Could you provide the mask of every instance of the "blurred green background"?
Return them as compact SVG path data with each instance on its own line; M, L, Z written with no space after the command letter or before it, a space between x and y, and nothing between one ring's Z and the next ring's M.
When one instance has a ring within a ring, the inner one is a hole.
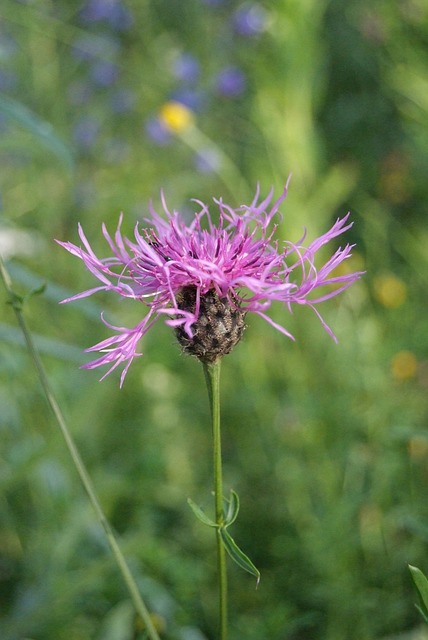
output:
M233 0L31 0L2 0L0 11L0 248L20 293L47 282L45 293L28 301L26 313L59 400L105 508L164 639L209 640L216 638L216 569L212 533L195 520L186 503L188 496L209 511L211 503L211 443L209 410L200 363L182 355L169 328L159 322L143 343L144 356L133 364L121 391L116 373L99 383L100 372L78 369L87 357L82 350L109 335L99 319L101 309L112 323L131 326L142 314L137 304L106 294L61 307L57 301L96 284L83 265L54 243L54 238L76 242L78 220L100 256L109 253L99 229L104 221L112 231L122 210L128 235L163 189L170 207L191 212L191 197L208 201L221 195L232 207L250 202L258 182L264 195L273 184L278 195L289 174L293 174L279 235L296 241L307 227L309 240L328 229L334 219L350 210L355 223L346 240L357 243L351 267L368 271L347 293L324 304L322 312L340 340L335 346L310 310L276 308L273 314L298 338L294 344L256 317L251 319L244 340L223 363L222 385L225 488L233 487L241 497L241 513L231 533L263 573L258 590L253 578L231 565L231 640L376 640L414 631L420 624L407 562L428 571L428 334L427 330L428 6L424 0L272 0L264 3ZM5 293L0 291L0 630L4 640L128 640L141 637L126 590L49 411Z

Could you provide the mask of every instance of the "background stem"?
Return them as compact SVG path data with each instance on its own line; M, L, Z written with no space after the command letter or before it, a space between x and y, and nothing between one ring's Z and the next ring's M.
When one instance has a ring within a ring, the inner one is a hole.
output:
M220 412L220 375L221 361L219 360L212 364L203 363L205 376L210 400L212 420L213 446L214 490L215 512L217 546L218 573L219 581L219 606L220 628L220 640L227 640L228 615L227 606L227 574L225 550L221 539L220 528L224 522L223 497L222 464L221 441Z
M104 513L96 495L94 486L78 451L53 392L42 362L26 323L22 310L22 299L13 292L11 279L0 256L0 274L24 337L37 372L48 403L52 410L64 438L67 447L80 479L98 518L104 530L115 559L129 592L137 612L143 621L150 640L161 640L154 626L147 608L141 596L137 585L122 553L112 529Z

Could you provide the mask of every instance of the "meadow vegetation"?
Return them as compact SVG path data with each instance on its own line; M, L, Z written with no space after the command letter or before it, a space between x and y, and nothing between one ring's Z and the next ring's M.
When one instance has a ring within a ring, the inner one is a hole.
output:
M159 209L161 189L170 208L193 214L192 197L207 202L218 196L234 207L251 202L258 183L263 196L273 186L279 196L290 173L292 177L277 236L296 242L305 232L311 241L350 209L354 225L345 240L356 244L349 267L367 274L342 295L324 303L323 315L340 340L336 346L309 308L274 309L274 317L297 337L294 343L254 316L241 342L222 365L222 418L225 488L238 491L242 510L231 532L261 571L261 583L230 565L231 640L379 640L417 629L421 623L407 563L428 571L428 332L427 328L428 10L424 0L269 0L257 3L234 0L72 0L2 0L0 11L0 250L20 294L47 283L44 292L27 300L24 310L56 393L104 507L163 638L170 640L213 640L216 636L216 567L212 536L194 517L186 502L189 497L209 512L212 486L210 416L202 369L197 360L182 354L171 329L158 322L141 345L144 355L133 363L121 390L116 372L99 382L100 372L79 369L89 359L83 350L109 335L99 313L114 324L131 326L139 320L143 306L105 293L61 307L58 301L97 284L85 268L54 242L55 238L78 243L78 221L98 254L107 255L102 223L113 233L122 210L124 232L131 237L136 221L144 222L150 199ZM83 491L44 398L5 292L0 292L0 636L6 640L125 640L144 637L99 525Z

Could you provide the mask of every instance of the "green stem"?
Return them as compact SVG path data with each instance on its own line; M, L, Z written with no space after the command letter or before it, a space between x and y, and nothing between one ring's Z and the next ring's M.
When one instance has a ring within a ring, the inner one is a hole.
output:
M243 197L250 192L248 185L237 166L214 140L205 135L194 123L176 135L191 149L198 153L208 148L212 148L216 150L221 165L214 171L232 195L241 194Z
M203 363L206 382L210 400L212 423L213 445L214 489L215 519L216 523L217 553L218 564L219 596L220 640L227 640L228 615L227 604L227 575L225 550L220 533L220 529L224 522L222 468L221 439L220 416L220 375L221 361L219 360L212 364Z
M117 540L97 498L94 487L65 421L51 387L45 370L38 352L36 348L22 312L22 299L13 292L11 279L0 256L0 274L21 329L25 338L30 354L38 373L40 381L48 403L52 410L64 438L67 447L80 479L98 518L103 528L117 564L131 597L137 612L143 621L150 640L161 640L154 626L147 608L139 592L138 588L119 546Z

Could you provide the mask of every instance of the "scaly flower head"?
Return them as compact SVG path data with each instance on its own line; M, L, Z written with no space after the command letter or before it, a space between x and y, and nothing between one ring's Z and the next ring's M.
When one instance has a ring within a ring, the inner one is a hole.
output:
M116 333L87 350L102 352L102 356L83 366L88 369L110 364L106 375L118 366L124 364L121 385L134 357L142 355L137 350L139 341L160 317L164 317L167 325L173 327L184 350L195 355L204 362L213 362L230 352L241 337L245 327L245 315L250 312L257 314L289 338L294 339L284 326L273 321L267 313L273 302L281 302L290 312L293 304L306 305L313 309L332 338L336 338L317 310L318 304L342 292L361 276L361 272L332 274L351 254L352 246L348 244L336 250L330 258L318 268L315 264L316 256L321 247L353 226L348 221L349 214L335 222L329 231L304 247L302 238L297 244L275 240L279 210L288 190L286 186L279 200L273 201L273 190L260 203L258 190L251 205L234 209L220 200L213 199L219 214L215 223L205 203L195 200L198 210L188 225L179 212L169 211L162 195L164 215L159 215L150 205L150 217L146 219L147 226L141 230L137 223L132 240L123 236L121 231L122 215L115 234L112 238L103 224L103 233L112 255L100 259L94 253L80 225L79 230L81 246L58 241L61 246L80 259L101 284L63 301L67 302L89 296L101 290L112 291L123 297L139 301L148 311L134 328L118 327L102 321Z

